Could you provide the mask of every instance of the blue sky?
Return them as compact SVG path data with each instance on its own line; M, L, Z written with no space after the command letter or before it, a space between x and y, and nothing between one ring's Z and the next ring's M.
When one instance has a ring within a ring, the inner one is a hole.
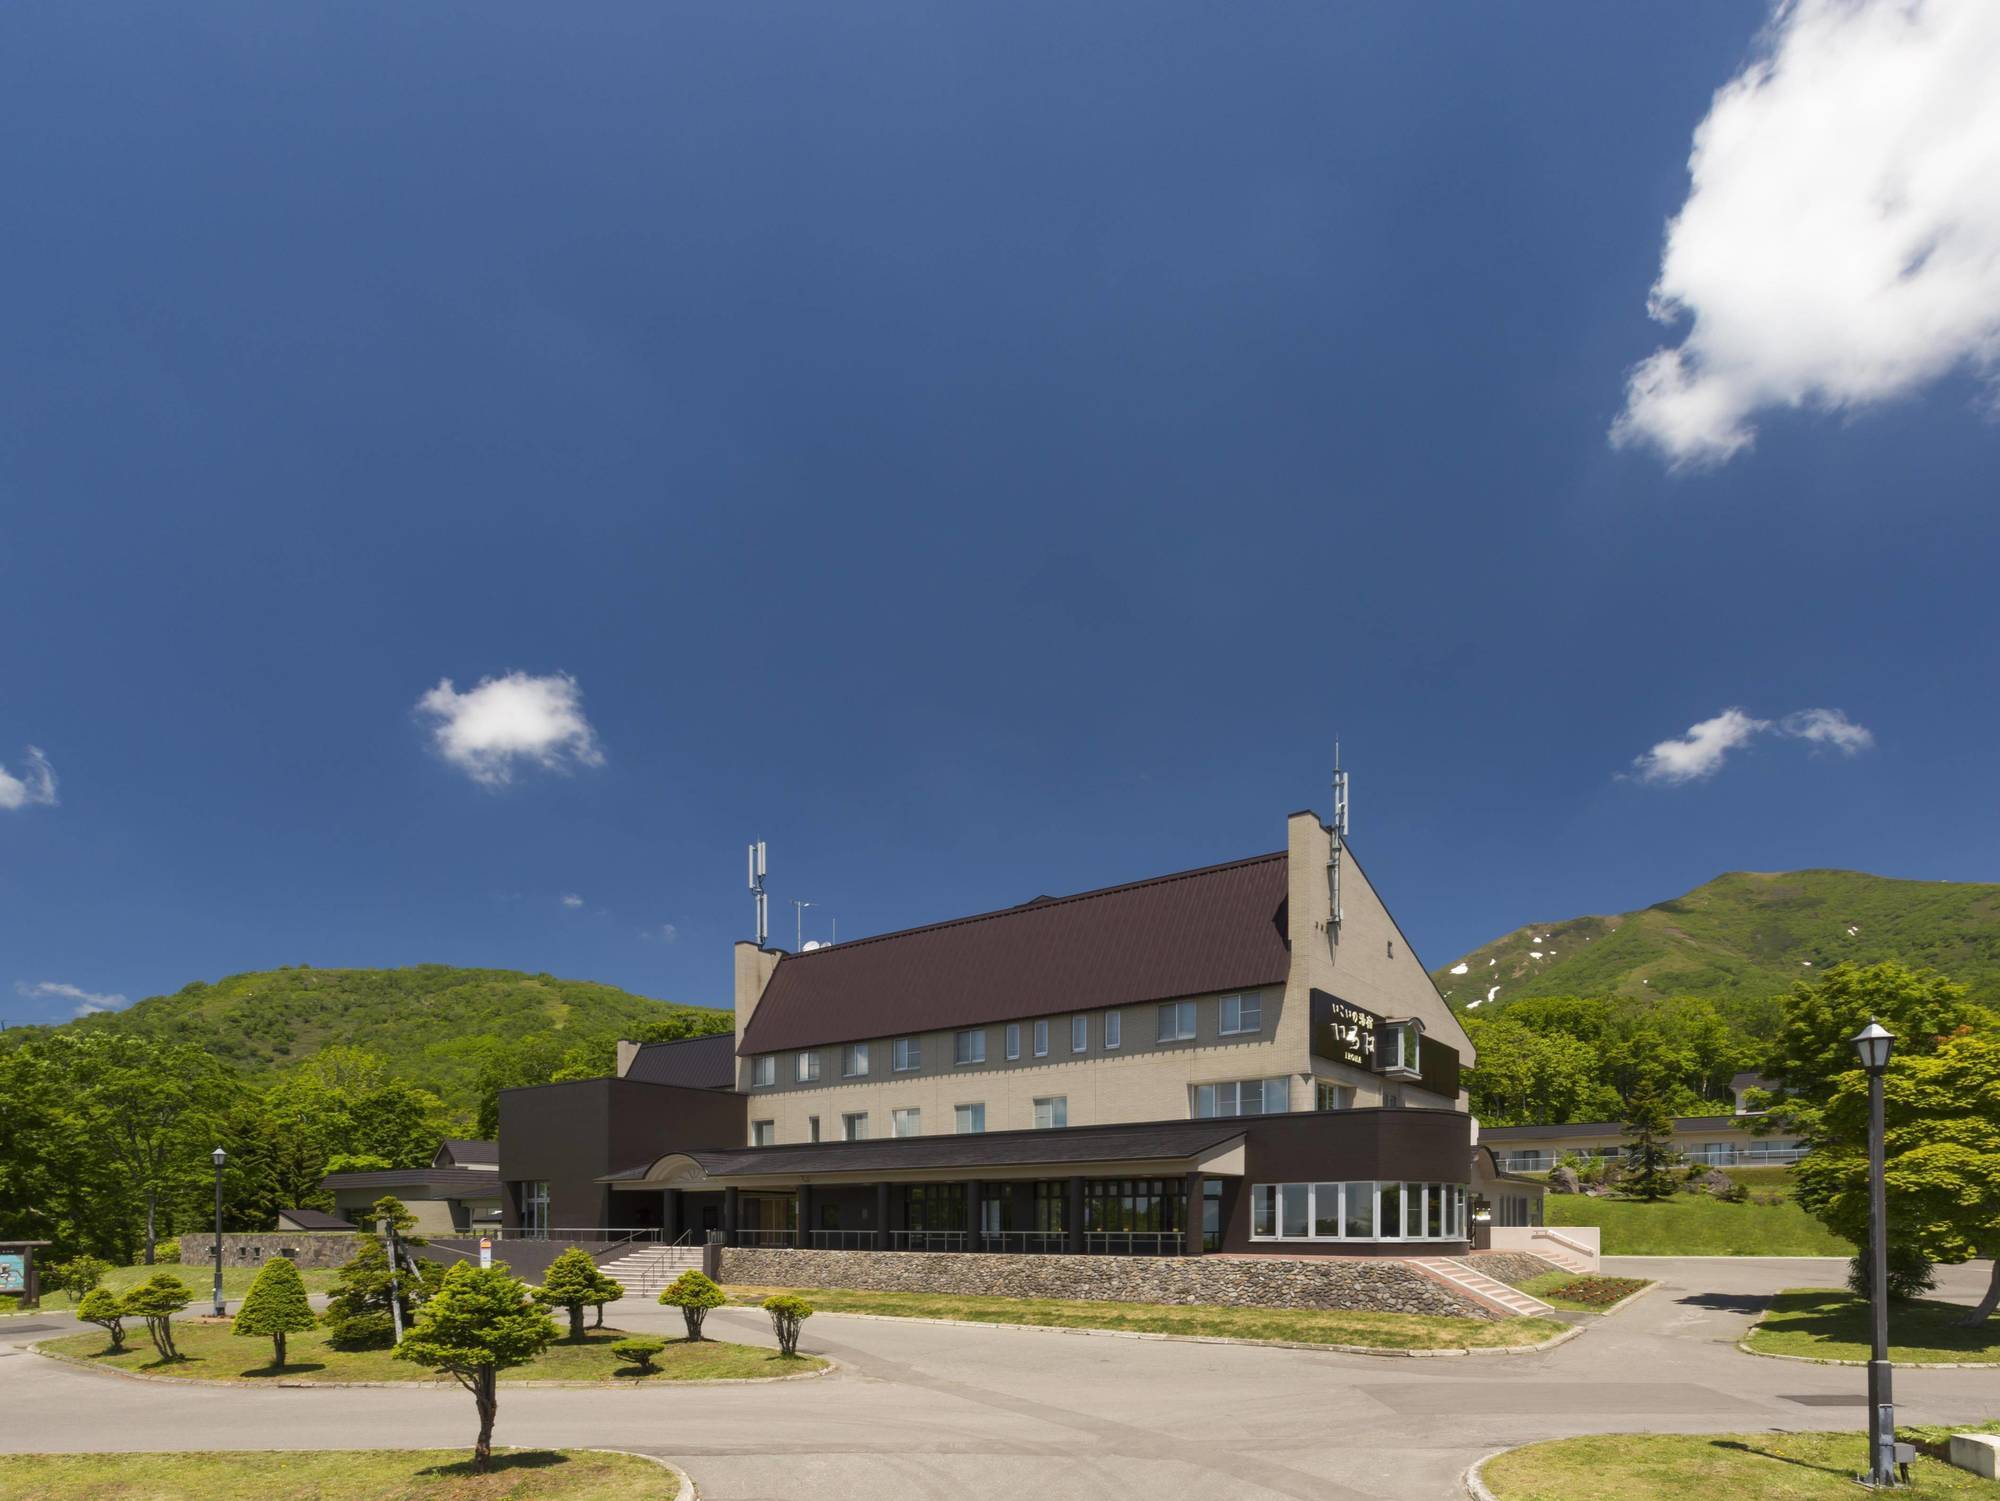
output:
M272 965L490 964L603 980L666 998L726 1003L730 942L748 933L743 844L769 841L775 937L809 897L808 937L853 936L1279 847L1288 810L1324 806L1334 734L1353 773L1355 847L1429 964L1523 923L1662 900L1725 869L1837 865L1933 879L1995 879L1994 461L1991 289L1951 265L1952 233L1904 226L1938 251L1894 283L1935 295L1917 317L1850 273L1761 183L1836 180L1868 142L1817 144L1788 129L1811 105L1774 88L1740 102L1753 149L1688 170L1714 92L1779 44L1744 5L902 7L898 5L14 5L0 22L3 349L0 368L0 1008L15 1023ZM1626 417L1628 375L1662 349L1675 364ZM1743 712L1646 767L1634 759L1735 707ZM1648 317L1656 279L1684 316Z

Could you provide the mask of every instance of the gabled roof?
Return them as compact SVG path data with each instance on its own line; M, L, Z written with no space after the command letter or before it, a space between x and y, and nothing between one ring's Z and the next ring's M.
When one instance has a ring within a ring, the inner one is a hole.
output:
M282 1228L287 1221L294 1228L309 1230L354 1230L357 1226L342 1217L314 1209L295 1208L280 1210L278 1215Z
M474 1139L445 1139L431 1161L434 1167L488 1167L497 1168L499 1161L497 1141Z
M640 1045L623 1077L640 1082L706 1089L731 1089L735 1082L735 1040L732 1032Z
M740 1051L747 1054L806 1048L883 1036L994 1023L1283 982L1290 969L1283 910L1287 889L1287 856L1280 852L1066 897L1036 899L1021 906L781 957L752 1016Z

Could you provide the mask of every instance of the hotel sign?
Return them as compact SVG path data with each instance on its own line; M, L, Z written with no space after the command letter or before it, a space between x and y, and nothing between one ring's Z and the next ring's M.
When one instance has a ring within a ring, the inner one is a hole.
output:
M1364 1070L1374 1070L1376 1057L1376 1030L1383 1020L1376 1014L1319 989L1310 992L1311 1051L1314 1055Z

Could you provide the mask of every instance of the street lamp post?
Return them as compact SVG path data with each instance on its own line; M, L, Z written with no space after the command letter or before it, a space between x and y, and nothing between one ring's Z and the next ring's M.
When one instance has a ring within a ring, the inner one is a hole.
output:
M211 1154L214 1172L215 1219L213 1298L213 1314L220 1319L226 1315L223 1287L222 1210L222 1172L226 1157L225 1151L218 1146Z
M1888 1310L1884 1076L1895 1040L1893 1035L1873 1020L1851 1040L1869 1077L1869 1157L1870 1231L1869 1250L1872 1338L1871 1358L1868 1364L1869 1452L1870 1469L1865 1483L1876 1488L1897 1487L1896 1446L1891 1366L1887 1354Z

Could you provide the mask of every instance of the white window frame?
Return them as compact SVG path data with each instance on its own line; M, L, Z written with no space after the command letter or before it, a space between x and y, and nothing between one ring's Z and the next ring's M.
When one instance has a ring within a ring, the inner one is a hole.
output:
M1070 1049L1072 1053L1082 1053L1088 1051L1089 1041L1089 1017L1083 1013L1072 1017L1071 1026Z
M1120 1049L1122 1042L1122 1012L1115 1010L1104 1013L1102 1022L1103 1048L1108 1051Z
M911 1036L896 1039L892 1044L892 1072L907 1072L922 1069L922 1042L920 1037Z
M1033 1102L1034 1129L1062 1129L1067 1127L1067 1095L1036 1097Z
M954 1037L954 1067L982 1066L987 1059L986 1031L982 1028L957 1031Z
M1156 1043L1171 1043L1195 1040L1199 1028L1194 1001L1170 1001L1159 1003L1156 1012Z
M892 1109L892 1139L902 1139L922 1136L922 1116L921 1107L902 1107Z
M795 1083L816 1083L820 1080L822 1066L820 1054L816 1051L804 1051L797 1054L795 1065Z
M753 1088L763 1088L774 1087L776 1080L776 1056L771 1054L754 1056L751 1062L751 1084Z
M1290 1076L1266 1076L1257 1078L1217 1081L1191 1085L1191 1116L1197 1119L1216 1119L1289 1113ZM1246 1102L1254 1094L1258 1109L1245 1108ZM1205 1099L1211 1107L1205 1112L1202 1107ZM1225 1102L1232 1108L1223 1109ZM1277 1103L1273 1109L1274 1095Z
M758 1120L751 1123L751 1138L750 1145L754 1147L765 1147L775 1145L775 1120Z
M1469 1186L1464 1184L1422 1183L1381 1180L1332 1183L1252 1184L1251 1189L1251 1239L1255 1242L1453 1242L1467 1239ZM1371 1235L1347 1235L1348 1200L1355 1189L1367 1194L1367 1214ZM1392 1228L1381 1223L1383 1189L1398 1187L1403 1223ZM1285 1232L1285 1206L1298 1200L1296 1191L1304 1190L1305 1234ZM1317 1229L1323 1218L1336 1225L1338 1233L1325 1235ZM1334 1190L1332 1212L1321 1202L1326 1189Z
M1008 1061L1018 1060L1021 1054L1021 1029L1018 1023L1006 1024L1004 1036L1004 1044L1005 1056Z
M1354 1108L1357 1095L1355 1086L1322 1079L1315 1081L1315 1108L1322 1111Z
M985 1130L985 1102L973 1102L954 1106L955 1134L983 1134ZM977 1123L968 1126L968 1118Z
M1221 997L1218 1006L1218 1036L1252 1035L1261 1032L1261 994L1257 992L1247 992Z
M841 1117L842 1140L847 1141L869 1140L869 1113L865 1111L843 1113Z
M843 1078L856 1078L868 1076L870 1071L869 1045L865 1042L843 1045L841 1052L841 1074Z
M1033 1051L1034 1057L1044 1057L1048 1055L1049 1047L1049 1024L1047 1019L1034 1021L1032 1029Z

